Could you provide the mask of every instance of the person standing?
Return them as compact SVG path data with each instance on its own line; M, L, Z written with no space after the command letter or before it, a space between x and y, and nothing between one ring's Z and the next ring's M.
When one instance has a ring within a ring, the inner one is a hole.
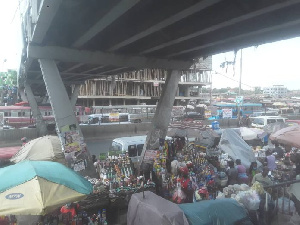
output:
M284 150L280 147L278 143L275 143L275 148L273 149L273 153L277 153L276 158L279 159L283 158L284 156Z
M236 168L238 172L238 177L237 179L239 184L247 184L249 183L249 179L247 175L245 165L244 167L241 163L241 160L240 159L236 159L236 166L237 164Z
M27 139L28 138L25 137L21 138L22 144L22 146L26 145L27 143Z
M228 185L233 185L238 183L237 178L238 180L238 172L236 168L234 166L234 162L232 161L228 161L228 163L229 169L227 170L228 180Z
M257 162L251 162L251 163L248 174L249 180L249 182L252 181L253 177L258 173L259 173L258 169L257 168Z
M265 160L267 164L268 169L271 171L275 170L277 167L276 162L275 164L276 159L274 155L273 156L271 152L269 149L266 153L267 157L266 155L266 160Z

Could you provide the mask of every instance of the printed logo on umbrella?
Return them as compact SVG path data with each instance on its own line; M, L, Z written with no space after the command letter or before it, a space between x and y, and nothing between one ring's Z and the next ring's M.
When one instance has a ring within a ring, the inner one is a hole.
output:
M5 196L7 198L5 199L12 200L16 200L21 198L25 196L21 193L12 193L10 194L9 194Z

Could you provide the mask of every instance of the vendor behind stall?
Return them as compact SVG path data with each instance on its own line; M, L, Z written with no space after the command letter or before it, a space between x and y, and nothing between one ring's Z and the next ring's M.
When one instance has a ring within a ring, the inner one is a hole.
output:
M275 148L273 149L273 153L276 153L276 158L279 159L280 159L284 157L284 150L278 145L280 144L276 142L275 144Z
M232 161L228 161L228 164L229 168L226 173L227 173L228 177L228 185L238 184L236 183L238 183L237 178L238 180L238 171L234 166L234 162Z
M63 222L65 220L67 220L68 222L72 221L73 217L77 215L78 213L79 208L79 204L75 203L69 203L65 205L61 208L60 212L61 211L63 219L62 217Z
M259 171L257 167L257 162L251 162L251 164L248 172L249 182L250 183L255 175L259 173Z
M256 183L254 182L258 182L260 183L264 186L272 185L273 183L269 177L268 178L269 168L265 166L263 169L262 173L259 173L254 176L252 180L252 184Z
M276 162L275 164L276 159L274 155L272 155L272 153L269 149L267 152L266 150L266 155L267 155L265 160L267 164L267 166L271 172L272 171L275 170L277 167Z
M241 160L240 159L236 159L236 166L237 164L236 168L238 172L238 183L241 184L248 184L249 180L249 179L246 173L246 170L245 165L244 167L241 163Z

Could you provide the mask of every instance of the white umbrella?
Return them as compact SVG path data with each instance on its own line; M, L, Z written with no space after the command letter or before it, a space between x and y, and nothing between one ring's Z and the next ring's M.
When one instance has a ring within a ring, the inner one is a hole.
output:
M65 164L65 157L62 151L62 148L61 143L58 137L56 136L45 136L32 140L25 145L11 158L11 162L17 163L23 161L23 160L44 161L54 161L59 162Z
M244 140L253 140L258 138L258 134L254 131L249 128L245 127L240 127L240 132L243 139Z

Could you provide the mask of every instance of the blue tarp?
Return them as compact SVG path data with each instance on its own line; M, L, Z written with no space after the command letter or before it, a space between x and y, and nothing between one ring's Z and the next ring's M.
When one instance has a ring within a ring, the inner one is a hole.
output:
M241 206L235 199L225 199L209 200L194 203L180 204L179 206L183 211L188 220L190 225L233 225L240 221L244 222L240 224L252 224L248 216L246 209Z

